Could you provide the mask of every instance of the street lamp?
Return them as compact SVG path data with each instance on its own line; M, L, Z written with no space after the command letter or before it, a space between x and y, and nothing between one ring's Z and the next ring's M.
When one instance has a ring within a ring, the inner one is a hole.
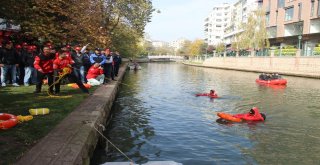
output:
M298 38L298 49L301 49L301 43L302 35L299 35Z

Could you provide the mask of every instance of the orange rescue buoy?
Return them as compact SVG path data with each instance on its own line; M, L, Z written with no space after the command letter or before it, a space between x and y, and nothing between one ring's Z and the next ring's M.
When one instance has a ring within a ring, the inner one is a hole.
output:
M13 127L18 124L18 120L17 117L11 114L4 113L0 113L0 129L5 129L3 130Z

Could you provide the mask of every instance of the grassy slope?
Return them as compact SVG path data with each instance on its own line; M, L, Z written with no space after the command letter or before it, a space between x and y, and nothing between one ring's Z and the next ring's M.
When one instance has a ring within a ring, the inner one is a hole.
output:
M0 87L0 113L8 113L16 115L29 115L28 109L32 108L50 108L50 114L43 116L34 116L33 120L20 124L8 130L0 130L0 164L11 164L17 161L25 151L32 147L37 141L43 137L50 131L72 111L84 99L89 95L83 93L78 89L73 89L66 86L61 86L61 96L71 95L72 97L67 98L63 97L57 98L48 97L46 92L47 86L43 86L43 92L36 95L32 93L36 86L24 87ZM91 93L96 88L90 89Z

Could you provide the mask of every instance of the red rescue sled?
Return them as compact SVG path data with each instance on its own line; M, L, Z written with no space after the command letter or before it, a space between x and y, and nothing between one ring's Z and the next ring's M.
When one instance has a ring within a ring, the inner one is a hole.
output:
M265 114L260 113L258 108L257 107L253 107L250 111L249 113L240 114L236 114L234 115L221 112L217 113L217 117L218 116L222 119L226 120L227 121L235 122L248 121L265 121Z

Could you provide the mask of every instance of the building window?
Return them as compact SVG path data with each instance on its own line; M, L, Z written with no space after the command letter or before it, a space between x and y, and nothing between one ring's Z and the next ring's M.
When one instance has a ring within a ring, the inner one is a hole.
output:
M291 7L286 9L285 10L285 21L291 21L293 19L294 9L295 8Z
M314 9L315 1L313 0L311 0L311 8L310 12L311 11L310 15L312 18L314 13Z
M278 0L278 8L283 8L285 5L285 0Z
M266 26L269 26L270 14L271 13L267 13L266 16Z

